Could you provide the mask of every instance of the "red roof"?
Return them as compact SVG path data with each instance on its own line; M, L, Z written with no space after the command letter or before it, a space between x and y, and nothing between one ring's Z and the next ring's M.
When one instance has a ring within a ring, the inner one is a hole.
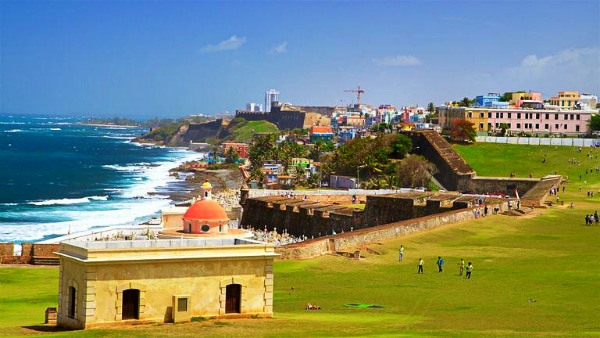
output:
M218 202L211 200L201 200L194 203L186 212L183 216L183 220L191 220L214 221L229 220L229 219L224 209Z

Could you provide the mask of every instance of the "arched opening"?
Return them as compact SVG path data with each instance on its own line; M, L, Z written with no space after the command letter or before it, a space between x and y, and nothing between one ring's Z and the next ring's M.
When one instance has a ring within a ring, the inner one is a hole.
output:
M241 284L231 284L226 286L226 313L240 313L241 303Z
M188 233L192 233L192 224L188 224Z
M69 286L69 293L68 316L70 318L75 318L76 304L76 291L75 287L71 286L70 288Z
M128 289L123 291L122 316L122 320L133 319L139 319L139 307L140 291L137 289Z

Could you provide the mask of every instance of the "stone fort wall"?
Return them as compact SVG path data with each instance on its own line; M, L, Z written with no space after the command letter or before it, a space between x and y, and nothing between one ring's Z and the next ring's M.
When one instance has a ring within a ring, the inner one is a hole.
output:
M280 259L306 259L319 256L328 253L339 253L348 251L353 252L360 249L366 245L407 235L418 232L441 227L443 225L472 220L475 219L475 208L466 208L468 209L452 210L439 214L376 226L374 227L336 234L289 245L276 247L276 253L280 254ZM498 204L490 205L490 207L496 207L502 212L507 211L507 202L499 202ZM487 217L495 217L489 213Z
M49 258L56 259L60 257L53 253L59 250L59 244L47 244L25 243L21 243L22 249L21 255L15 256L14 253L14 243L0 243L0 264L33 264L41 258L45 259Z

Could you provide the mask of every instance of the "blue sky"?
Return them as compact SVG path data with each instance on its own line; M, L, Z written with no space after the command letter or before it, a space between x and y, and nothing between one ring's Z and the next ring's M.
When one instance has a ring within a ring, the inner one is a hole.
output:
M299 105L346 105L356 101L356 94L344 91L359 86L365 91L361 102L374 105L391 104L396 106L437 104L487 93L523 90L540 91L546 99L562 90L573 90L600 95L600 1L281 1L0 1L0 112L15 114L75 114L114 117L126 116L135 118L176 117L199 113L212 114L243 109L248 102L264 103L264 91L273 88L281 92L279 100Z

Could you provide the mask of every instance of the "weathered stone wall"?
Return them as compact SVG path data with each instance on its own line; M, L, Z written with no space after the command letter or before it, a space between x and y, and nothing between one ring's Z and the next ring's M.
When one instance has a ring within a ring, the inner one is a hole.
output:
M482 177L474 177L466 183L465 190L477 193L503 193L514 197L515 195L514 189L517 188L520 194L522 195L541 181L536 178L504 178Z
M352 251L368 244L391 239L430 229L437 228L449 224L475 219L475 208L470 208L466 209L454 210L439 214L413 219L406 220L348 232L340 233L331 236L323 237L299 243L277 247L276 252L281 255L279 259L305 259L319 256L328 253L335 252ZM500 212L507 210L507 202L501 202L501 203L489 205L490 209L498 208ZM493 217L491 213L486 217Z
M190 124L186 132L182 135L180 143L184 145L188 145L190 141L195 142L199 142L204 141L208 139L218 137L221 131L222 127L223 119L219 119L214 121L204 123L196 124Z
M0 243L0 264L32 264L35 258L58 258L59 256L53 253L58 251L59 247L59 244L46 244L24 243L21 244L22 247L21 256L14 256L14 243Z
M339 205L307 200L305 201L282 197L247 198L241 222L243 228L266 229L270 231L286 232L297 237L305 236L309 238L325 236L329 234L346 232L409 219L417 218L450 210L468 207L468 203L455 203L446 201L448 205L443 205L441 200L429 200L430 194L425 192L422 196L414 197L395 194L366 196L367 201L364 210L346 207ZM325 200L331 197L320 196Z
M433 176L444 186L445 189L457 191L466 190L461 187L461 183L469 180L473 177L475 173L471 167L457 154L449 143L435 131L427 131L409 132L402 132L411 138L413 145L414 153L424 156L429 161L435 165L439 172Z

